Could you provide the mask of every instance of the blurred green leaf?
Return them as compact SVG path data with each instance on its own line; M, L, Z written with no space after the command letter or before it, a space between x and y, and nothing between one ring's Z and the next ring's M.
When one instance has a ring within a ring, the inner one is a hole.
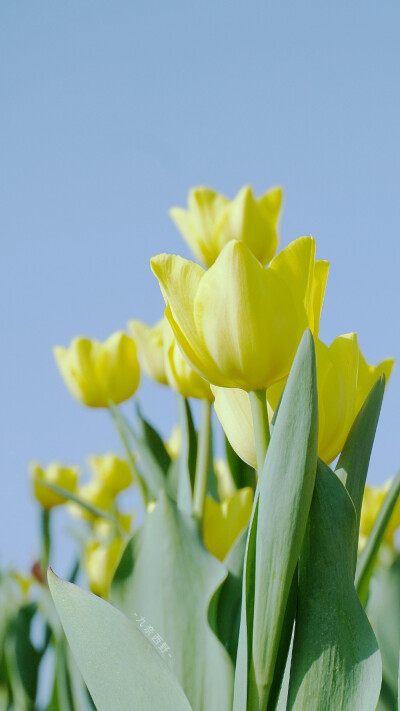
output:
M357 531L357 521L354 506L348 493L338 477L323 462L319 461L308 526L300 561L300 574L297 612L289 690L288 711L374 711L378 701L382 678L380 653L371 627L355 590L353 578L353 554Z
M206 551L200 538L196 522L181 512L162 491L157 505L128 545L112 584L111 599L129 619L142 623L150 628L164 640L169 649L171 665L195 711L231 711L233 686L233 663L228 653L209 626L208 617L210 602L226 578L227 572L223 565ZM130 575L128 567L135 562Z
M219 638L229 653L233 661L236 662L237 649L239 633L242 590L242 583L244 556L247 538L247 527L239 536L234 543L223 562L228 572L227 579L222 583L216 603L216 632Z
M381 565L375 571L371 584L367 608L368 615L376 635L382 656L383 674L384 680L389 687L392 694L396 699L398 690L400 636L400 554L397 554L391 565Z
M383 503L365 547L358 559L355 578L356 588L361 601L365 605L368 597L369 585L374 569L380 546L384 538L386 530L400 494L400 470L392 483Z
M143 441L148 447L154 456L166 476L167 473L171 463L171 459L168 453L162 438L155 428L143 417L139 405L136 403L136 411L139 424L139 435Z
M154 711L162 700L163 711L189 711L191 707L174 675L150 641L144 635L136 625L105 601L71 584L61 580L50 571L49 584L53 598L64 629L78 665L85 679L98 711Z
M179 420L181 431L181 451L178 459L179 463L179 468L177 498L178 507L185 513L189 515L192 513L192 499L193 493L197 454L197 435L193 420L190 406L188 400L179 395L178 402Z
M242 460L233 449L226 436L224 434L225 451L228 464L234 482L237 488L241 488L251 486L255 491L256 481L256 474L255 470Z

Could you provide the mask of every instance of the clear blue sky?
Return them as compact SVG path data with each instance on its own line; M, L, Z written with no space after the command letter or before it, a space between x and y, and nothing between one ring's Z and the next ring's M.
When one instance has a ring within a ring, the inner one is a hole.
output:
M400 355L399 303L400 231L400 55L399 51L400 7L399 2L263 2L121 1L3 0L0 9L0 106L1 364L1 442L0 561L27 565L34 556L37 512L29 493L27 465L31 458L82 463L87 453L111 450L118 445L105 412L86 410L69 396L56 370L51 351L53 344L67 344L76 333L102 339L134 317L153 323L160 315L164 305L149 267L149 257L164 250L190 256L166 213L171 205L185 205L188 187L205 183L231 196L247 182L259 193L276 183L285 187L285 205L281 228L281 246L304 233L316 236L319 257L330 260L331 268L320 336L328 342L341 333L357 330L363 351L370 362ZM377 482L394 474L400 464L400 378L398 367L388 388L369 477ZM167 433L174 419L174 400L168 393L145 382L139 394L147 414Z

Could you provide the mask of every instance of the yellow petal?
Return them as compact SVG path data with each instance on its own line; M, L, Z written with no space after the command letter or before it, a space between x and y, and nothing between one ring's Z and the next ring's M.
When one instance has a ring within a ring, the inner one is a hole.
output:
M169 322L165 318L164 325L164 348L165 370L170 387L184 397L187 398L191 397L199 399L213 400L213 395L210 389L210 384L194 370L185 359L181 352Z
M190 365L201 375L206 372L214 370L216 366L205 351L197 332L194 320L194 303L197 290L205 271L199 266L178 256L162 254L151 259L151 267L153 272L158 279L167 306L165 314L172 328L176 338Z
M98 456L93 455L88 458L88 463L94 478L98 481L115 496L121 491L126 489L132 484L133 478L128 462L111 453Z
M239 192L235 198L226 209L226 218L221 221L218 235L219 251L232 239L243 240L252 252L263 265L269 262L275 253L278 242L276 223L280 205L281 191L275 189L258 200L254 198L251 188L245 185Z
M201 279L195 298L195 321L204 349L217 365L222 377L210 373L208 378L213 384L250 390L261 389L286 376L305 325L305 314L301 325L296 317L296 312L289 288L276 270L265 269L242 241L231 241L226 246L214 264Z
M115 332L103 343L81 337L73 339L68 349L58 347L54 347L54 354L61 373L68 388L75 397L85 404L92 407L107 407L110 399L117 404L124 401L133 395L139 385L139 366L136 354L136 346L133 340L121 332Z
M218 244L215 238L215 231L228 201L225 197L206 187L198 187L190 190L188 198L188 210L177 208L172 208L169 214L196 257L208 267L214 262L219 252Z
M329 262L322 260L316 260L314 267L313 292L312 309L312 314L310 318L310 327L316 339L318 336L320 319L329 270Z
M342 449L356 414L355 410L359 351L356 333L340 336L333 341L329 348L319 340L316 345L317 381L319 409L319 423L318 454L326 463L330 463L339 454Z
M386 383L387 383L391 374L394 364L394 359L386 359L376 366L368 364L360 350L359 357L359 364L357 389L356 410L359 411L373 386L377 380L381 375L385 375Z
M251 466L256 469L257 467L254 434L250 401L248 393L243 390L232 388L222 388L215 386L211 386L215 398L214 403L214 407L218 418L222 426L226 436L232 447L241 459Z
M360 521L360 548L363 548L375 524L377 518L391 486L393 480L389 479L383 485L377 486L366 485L362 505ZM384 539L386 543L392 546L394 545L394 536L396 531L400 526L400 503L398 500L390 519L385 534Z
M218 559L223 561L236 539L248 523L250 518L253 501L253 491L250 486L236 491L231 497L221 503L216 502L210 497L206 498L205 508L203 522L203 538L206 548Z
M108 597L110 585L116 569L121 558L124 546L123 538L117 537L108 543L100 543L93 541L87 544L84 559L84 565L87 575L90 588L93 593L104 598Z
M76 493L79 474L79 469L75 467L61 465L57 462L51 462L47 467L43 468L35 462L30 465L30 474L33 481L33 492L35 497L44 509L50 509L56 506L64 504L68 499L52 491L40 483L41 480L61 487L72 493Z
M164 319L161 319L152 327L138 321L130 321L128 325L130 331L138 347L138 355L141 367L150 378L161 384L168 384L167 378L165 373L163 339L163 325Z
M87 503L107 513L112 511L114 504L114 496L107 487L97 480L93 480L82 486L76 491L77 496ZM68 505L69 512L74 516L88 521L93 523L98 517L78 504L71 501Z

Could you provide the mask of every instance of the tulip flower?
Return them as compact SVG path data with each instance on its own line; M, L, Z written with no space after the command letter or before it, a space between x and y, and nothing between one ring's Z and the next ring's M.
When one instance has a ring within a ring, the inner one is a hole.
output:
M245 185L231 202L223 196L206 187L198 187L190 190L188 197L188 210L174 207L170 211L170 215L190 248L198 260L208 267L212 265L225 245L232 239L242 240L262 264L268 263L275 254L278 242L277 225L282 198L282 188L273 188L258 199L254 198L251 188Z
M94 540L89 542L86 546L84 557L84 566L88 579L90 590L95 594L104 598L108 597L110 585L116 569L121 558L124 546L123 537L117 536L109 541L102 542Z
M186 398L190 397L212 401L214 397L211 391L209 383L196 372L191 367L183 356L168 320L164 319L164 348L165 370L168 383L173 390Z
M329 347L319 340L316 341L316 355L319 425L318 442L318 456L328 464L335 459L342 449L355 418L374 383L382 373L388 380L393 364L393 360L385 360L377 366L367 365L359 349L356 333L337 337ZM237 389L231 390L212 387L215 397L215 409L230 443L240 457L256 469L256 455L250 403L247 393ZM267 393L268 412L270 421L281 396L286 380L282 380L270 388Z
M79 474L79 469L76 467L62 465L57 462L53 462L43 469L38 463L32 463L30 467L30 472L33 482L33 492L35 497L42 507L47 510L65 503L67 499L59 494L54 492L41 483L41 481L56 485L72 493L76 493Z
M61 374L70 392L83 403L91 407L107 407L110 401L118 404L130 398L135 392L139 384L139 366L136 353L136 346L134 340L121 332L115 332L103 343L82 337L74 338L68 348L58 346L54 348L54 354Z
M127 488L132 484L133 478L130 467L127 461L119 458L113 454L109 453L99 456L92 456L88 458L88 463L93 475L94 479L101 483L104 488L108 490L111 494L115 496L120 492Z
M182 431L180 425L175 425L172 430L170 434L169 438L164 444L167 451L172 461L173 460L177 459L181 452L182 444Z
M92 480L79 488L76 492L77 496L83 501L106 513L110 513L114 506L115 495L103 483L97 480ZM96 521L98 517L77 503L71 502L68 506L70 513L74 516L78 518L84 519L92 523Z
M213 265L207 272L194 263L177 256L160 255L152 259L152 269L158 279L167 305L166 314L178 342L188 362L200 375L214 385L241 388L248 391L264 389L287 376L297 348L305 329L309 328L317 333L328 266L326 262L315 263L315 241L311 238L303 237L293 242L275 257L265 270L243 241L233 240L226 245Z
M359 549L361 550L365 545L377 519L378 515L392 484L392 480L390 479L380 486L366 486L364 492L360 521ZM384 540L389 546L394 547L394 535L396 531L400 526L400 501L398 501L394 509L385 532Z
M146 375L157 382L166 385L168 382L165 370L164 357L164 318L151 327L139 321L129 321L128 327L133 336L137 345L139 362Z
M214 470L217 482L217 487L219 498L222 500L228 499L236 492L236 486L230 469L226 459L219 458L214 460L213 464L214 466Z
M203 538L206 548L216 557L222 561L226 556L238 536L249 522L253 503L253 491L251 487L245 487L234 492L230 497L219 503L210 497L206 497L203 522Z

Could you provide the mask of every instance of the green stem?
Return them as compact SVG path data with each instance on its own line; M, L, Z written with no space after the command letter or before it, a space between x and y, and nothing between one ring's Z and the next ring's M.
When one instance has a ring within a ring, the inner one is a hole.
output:
M266 390L249 391L252 414L256 449L256 453L258 474L261 474L263 467L266 453L270 439L270 435L266 396Z
M199 433L197 457L196 463L195 478L193 501L193 513L196 518L201 521L203 517L208 480L209 456L211 437L211 419L212 403L206 399L202 401L201 423Z
M133 479L138 484L145 508L147 503L147 493L142 480L136 469L134 458L132 454L126 433L126 429L124 419L121 415L118 409L113 402L109 401L109 410L114 423L118 432L125 451Z
M47 570L49 563L51 546L50 525L50 520L51 514L50 510L42 509L41 512L41 547L42 551L41 556L41 565L43 574L46 578Z

